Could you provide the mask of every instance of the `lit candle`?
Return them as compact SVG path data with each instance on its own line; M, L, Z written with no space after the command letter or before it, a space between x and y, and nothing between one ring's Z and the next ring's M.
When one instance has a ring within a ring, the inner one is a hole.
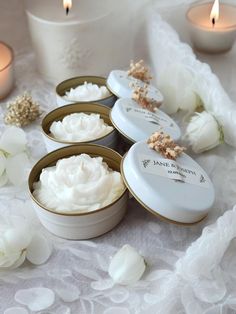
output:
M13 62L13 52L11 48L4 43L0 41L0 99L4 98L9 94L12 89L14 83Z
M97 1L91 0L85 0L73 1L73 8L71 0L27 0L27 14L30 33L37 59L37 66L40 73L49 81L56 84L69 78L75 77L79 75L89 75L94 74L101 75L105 75L110 72L114 64L114 55L120 48L120 41L114 39L114 34L117 34L123 26L117 26L112 24L113 20L113 13L118 5L109 0L101 0ZM125 52L121 52L116 58L116 64L123 62ZM112 25L112 31L106 31L108 25ZM128 52L129 44L125 42L125 44Z
M214 4L213 4L210 16L210 21L212 22L213 28L215 25L216 21L218 21L219 17L219 0L215 0Z
M72 4L72 0L63 0L63 5L66 11L67 16L68 15L70 8L71 10Z
M191 37L194 47L198 50L207 52L212 53L218 53L225 52L231 49L233 45L236 35L236 6L228 4L220 4L219 0L215 0L214 3L208 3L196 5L189 9L186 15L190 25L191 29Z

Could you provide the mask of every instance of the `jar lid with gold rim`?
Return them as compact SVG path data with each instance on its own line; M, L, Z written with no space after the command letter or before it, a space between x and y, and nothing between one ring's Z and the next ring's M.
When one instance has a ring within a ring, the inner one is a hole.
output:
M151 134L157 131L162 131L168 134L176 141L180 139L181 135L180 129L176 123L166 114L160 110L156 108L155 112L151 112L145 109L141 108L134 100L128 98L125 98L117 100L110 113L110 118L113 124L118 131L125 137L134 143L143 140L147 139Z
M161 93L157 88L150 84L146 84L140 80L128 75L127 71L118 70L115 70L111 71L107 79L107 86L110 91L119 98L132 98L133 90L133 85L137 86L142 87L145 85L147 86L147 96L152 99L154 99L157 103L161 105L164 99L162 94Z
M184 153L178 157L176 161L164 158L157 152L149 148L144 140L133 145L128 152L123 158L121 165L121 172L126 185L131 193L144 207L155 215L159 216L172 222L183 224L192 224L201 221L208 213L213 205L215 197L214 187L210 179L206 173L191 157Z

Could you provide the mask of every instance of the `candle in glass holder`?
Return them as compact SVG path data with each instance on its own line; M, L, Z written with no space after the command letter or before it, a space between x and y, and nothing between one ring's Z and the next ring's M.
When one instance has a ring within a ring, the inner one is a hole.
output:
M13 59L13 52L11 48L9 46L2 42L0 42L0 99L4 98L9 94L13 87L14 82Z
M196 5L191 7L187 12L186 16L190 26L191 35L191 39L195 48L200 51L212 53L220 53L225 52L231 49L234 43L236 35L236 6L228 4L223 4L219 3L219 0L215 0L214 3L208 3Z

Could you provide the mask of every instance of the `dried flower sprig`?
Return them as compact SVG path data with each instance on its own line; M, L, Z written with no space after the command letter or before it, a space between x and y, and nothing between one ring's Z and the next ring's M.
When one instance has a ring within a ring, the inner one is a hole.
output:
M133 84L133 90L132 99L136 101L141 107L150 111L153 112L155 111L155 108L159 108L161 104L162 103L157 102L155 99L151 98L148 97L148 86L146 83L143 87L139 86L134 86Z
M29 93L25 92L24 94L17 97L16 98L13 102L8 103L7 108L8 110L5 115L4 120L6 124L14 125L20 127L26 126L27 125L34 121L41 115L41 111L38 104L34 101Z
M150 137L147 142L150 148L155 150L161 154L164 158L175 160L187 149L183 147L182 147L175 143L173 139L167 134L163 132L154 132Z
M128 76L131 76L144 82L148 84L149 84L152 78L152 77L148 68L144 65L144 61L142 60L141 60L136 63L135 64L133 60L131 60L130 64L130 68L128 72Z

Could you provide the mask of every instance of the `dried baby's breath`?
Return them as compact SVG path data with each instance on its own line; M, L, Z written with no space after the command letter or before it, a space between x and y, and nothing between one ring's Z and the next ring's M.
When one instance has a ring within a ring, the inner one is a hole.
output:
M148 110L152 112L154 112L156 107L157 108L160 107L161 104L154 99L149 97L148 96L148 86L146 83L143 87L139 86L134 86L133 84L133 90L132 99L136 101L141 107Z
M154 132L150 137L147 142L150 148L155 150L161 154L164 158L175 160L187 149L183 147L182 147L175 143L173 139L167 134L163 132Z
M144 61L142 60L141 60L136 63L135 64L133 60L131 60L130 64L130 68L128 72L128 76L131 76L144 82L148 84L149 84L152 78L152 77L148 68L144 65Z
M41 114L41 112L38 104L34 101L29 93L25 92L24 94L17 97L16 98L13 102L8 103L7 108L8 109L5 115L4 120L6 124L14 125L20 127L26 126L27 125L36 120Z

